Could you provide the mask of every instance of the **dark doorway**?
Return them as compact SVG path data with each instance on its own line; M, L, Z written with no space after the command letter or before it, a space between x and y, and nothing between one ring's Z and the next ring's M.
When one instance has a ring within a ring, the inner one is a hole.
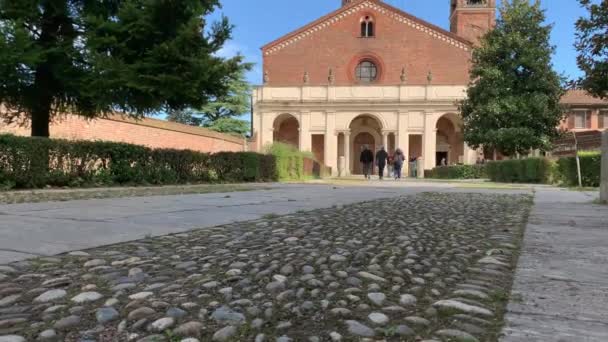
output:
M370 150L375 153L376 149L374 137L370 133L364 132L357 135L354 140L353 148L352 155L353 153L352 159L354 163L353 168L353 174L363 174L362 166L360 162L360 155L363 150L363 146L367 145Z
M445 160L445 164L448 165L449 161L448 160L448 152L436 152L436 166L441 166L442 164L442 160L446 159Z

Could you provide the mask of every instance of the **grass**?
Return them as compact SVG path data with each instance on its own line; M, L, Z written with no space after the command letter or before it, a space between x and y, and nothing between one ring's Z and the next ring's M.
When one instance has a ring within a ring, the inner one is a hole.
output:
M280 216L274 213L268 213L270 214L266 214L262 216L262 219L269 220L275 219L279 217Z
M201 185L157 186L153 187L120 187L85 189L46 189L36 190L8 191L0 192L0 204L27 203L52 202L111 198L136 197L178 195L193 194L224 193L242 191L267 190L271 187L249 184L203 184Z

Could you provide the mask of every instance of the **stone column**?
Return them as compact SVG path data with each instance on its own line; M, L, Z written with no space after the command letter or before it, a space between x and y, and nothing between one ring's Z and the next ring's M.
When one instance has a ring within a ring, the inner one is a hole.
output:
M405 177L409 176L409 158L411 157L409 151L409 111L399 111L398 116L398 132L395 140L396 142L396 148L401 148L403 152L405 157L405 161L403 167L402 172Z
M472 165L476 163L477 159L477 151L471 148L470 148L468 144L464 143L463 163L466 165Z
M423 145L424 169L433 169L436 165L436 137L437 133L435 115L430 113L425 113L425 121L424 128Z
M337 146L338 145L337 141L338 141L335 129L335 112L326 112L326 129L324 139L325 144L324 149L325 165L332 168L332 175L334 176L338 174L337 155L338 151Z
M274 125L273 127L275 115L276 114L267 112L266 113L262 112L264 113L260 113L260 128L259 135L260 147L260 151L263 151L265 147L273 143L274 139Z
M601 173L600 197L601 202L608 204L608 130L603 132L602 141L602 152Z
M310 130L310 112L300 112L300 124L299 139L300 139L299 143L299 147L300 151L306 151L310 152L312 150L312 146Z
M388 137L389 133L383 131L382 133L383 145L386 151L388 151Z
M351 158L350 153L351 155L350 148L351 144L350 139L351 133L349 132L344 132L344 148L345 166L345 170L344 175L348 177L351 173Z

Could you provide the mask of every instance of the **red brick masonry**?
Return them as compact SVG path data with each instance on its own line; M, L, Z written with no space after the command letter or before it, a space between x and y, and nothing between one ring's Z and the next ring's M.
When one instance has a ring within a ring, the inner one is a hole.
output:
M113 115L103 119L87 120L77 116L69 115L54 122L50 127L51 137L72 140L96 140L131 143L156 148L188 149L202 152L239 151L245 151L246 142L244 138L214 132L204 128L189 126L161 120L147 118L140 120L136 120L118 115ZM30 128L13 125L6 125L0 121L0 133L9 133L24 136L30 135Z

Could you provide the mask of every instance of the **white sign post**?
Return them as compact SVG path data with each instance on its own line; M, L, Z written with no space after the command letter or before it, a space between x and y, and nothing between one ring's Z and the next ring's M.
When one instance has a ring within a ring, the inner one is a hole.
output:
M604 203L608 204L608 130L603 132L602 141L602 150L601 173L600 196L600 200Z

